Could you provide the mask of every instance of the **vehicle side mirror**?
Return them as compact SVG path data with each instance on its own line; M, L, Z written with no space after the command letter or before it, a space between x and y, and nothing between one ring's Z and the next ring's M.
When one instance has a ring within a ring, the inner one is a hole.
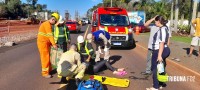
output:
M97 22L95 20L92 25L93 26L97 27L95 26L97 26Z

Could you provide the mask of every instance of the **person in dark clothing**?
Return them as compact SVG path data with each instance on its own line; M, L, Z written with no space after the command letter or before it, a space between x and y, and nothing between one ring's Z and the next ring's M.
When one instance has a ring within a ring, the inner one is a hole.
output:
M70 44L70 39L71 41L70 34L70 33L67 27L64 22L64 20L62 20L62 16L60 16L60 18L58 22L57 21L56 25L53 26L53 31L54 39L59 48L60 48L64 51L62 52L66 52L67 50L67 44Z
M158 89L163 87L167 85L166 84L158 81L157 74L157 64L163 62L165 68L166 66L166 59L170 54L170 50L167 44L168 44L169 38L169 34L168 30L169 32L167 25L166 27L167 20L166 20L161 16L157 16L155 19L155 23L160 29L155 33L153 37L152 50L153 50L152 55L152 67L151 69L153 73L153 87L149 88L145 88L148 90L158 90Z
M99 72L99 70L105 66L110 70L114 73L112 74L119 75L125 75L127 74L124 70L123 68L119 69L112 67L108 61L109 60L104 60L95 62L95 55L94 50L90 41L91 40L86 41L88 40L84 41L83 36L80 35L80 37L79 35L77 39L78 43L78 50L82 57L82 61L86 63L86 65L88 68L87 67L88 72L92 74L95 73Z

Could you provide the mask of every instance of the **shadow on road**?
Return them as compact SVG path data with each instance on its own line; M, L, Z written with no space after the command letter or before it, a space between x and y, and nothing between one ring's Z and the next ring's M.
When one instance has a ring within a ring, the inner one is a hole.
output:
M142 77L130 76L129 75L129 79L140 80L148 80L149 76L149 75Z
M151 76L149 75L142 75L145 77L137 77L133 75L131 75L127 78L137 80L149 80L147 79ZM135 74L135 72L130 72L130 74Z
M57 73L57 70L55 69L51 71L50 74L51 75L53 75Z
M110 57L110 61L112 61L110 63L111 65L118 61L123 57L119 55L114 55Z
M85 32L86 31L75 32L77 31L70 31L70 34L81 34Z
M198 56L198 51L197 50L193 50L193 54L192 52L193 55ZM184 48L182 49L186 50L186 54L189 54L190 50L190 48Z
M118 55L114 55L109 58L110 62L110 66L111 65L118 61L123 57ZM104 74L104 72L103 71L108 69L106 65L105 65L101 68L100 68L99 72L96 74ZM103 58L100 59L103 60Z
M76 90L77 88L76 84L74 79L71 79L65 83L59 82L50 82L50 84L60 84L60 85L59 89L56 90Z
M122 47L120 46L121 47L114 46L116 47L111 47L111 50L131 50L136 48L136 44L138 41L133 40L133 45L130 47Z

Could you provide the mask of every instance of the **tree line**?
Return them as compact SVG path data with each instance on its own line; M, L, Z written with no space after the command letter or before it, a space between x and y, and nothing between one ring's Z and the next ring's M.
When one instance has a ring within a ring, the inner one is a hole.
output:
M191 22L193 19L197 17L197 13L199 13L200 16L200 7L199 0L158 0L160 1L154 0L112 0L112 6L115 7L119 7L124 8L128 11L145 11L146 13L146 20L148 20L156 15L161 15L163 16L171 22L178 22L180 19L180 25L179 25L176 23L169 23L171 24L170 26L174 28L172 29L176 32L181 29L186 30L189 34L189 31L192 35L191 31L193 31L193 28L191 27ZM91 18L92 14L92 10L93 11L99 7L110 7L111 5L111 0L103 0L103 2L96 5L91 8L87 11L87 16ZM183 20L188 20L189 22L188 26L186 25L183 26ZM190 26L191 28L190 30Z
M31 14L32 13L36 11L40 12L41 11L48 11L47 9L47 5L45 4L37 4L37 1L39 0L26 0L26 3L23 3L19 0L5 0L5 3L0 3L0 18L12 19L16 19L25 18L29 17Z

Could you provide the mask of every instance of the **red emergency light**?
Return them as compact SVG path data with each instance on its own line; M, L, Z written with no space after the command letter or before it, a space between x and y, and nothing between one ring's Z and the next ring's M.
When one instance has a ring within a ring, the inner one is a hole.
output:
M106 9L104 10L111 11L122 11L122 8L116 8L108 7L103 9Z

